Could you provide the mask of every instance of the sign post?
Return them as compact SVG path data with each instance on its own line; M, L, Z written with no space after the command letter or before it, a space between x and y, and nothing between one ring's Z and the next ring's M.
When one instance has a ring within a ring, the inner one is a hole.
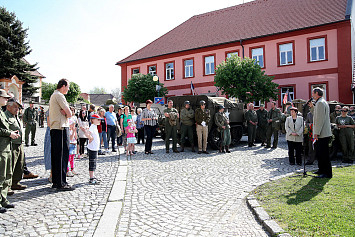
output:
M154 100L155 105L156 104L160 104L164 105L164 97L155 97Z

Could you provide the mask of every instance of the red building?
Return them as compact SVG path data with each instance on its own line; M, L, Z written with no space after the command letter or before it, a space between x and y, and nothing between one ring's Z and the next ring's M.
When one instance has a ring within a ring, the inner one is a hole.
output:
M352 17L355 13L353 0L258 0L251 2L195 16L170 31L141 49L117 63L121 68L122 92L127 85L127 81L135 73L151 74L159 76L160 80L169 90L168 96L192 94L190 87L192 82L198 94L204 94L220 96L214 84L215 67L223 61L231 54L237 54L241 57L248 57L255 58L268 75L274 75L274 82L279 84L279 105L284 94L288 89L292 99L310 99L312 88L319 86L325 88L325 99L330 100L335 100L345 103L353 103L353 95L352 91L355 54L354 27Z

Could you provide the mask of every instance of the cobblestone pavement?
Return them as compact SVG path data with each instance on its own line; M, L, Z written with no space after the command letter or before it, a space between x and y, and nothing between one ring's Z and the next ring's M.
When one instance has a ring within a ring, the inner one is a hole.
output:
M164 143L158 139L153 144L154 155L141 154L145 145L138 145L138 154L131 157L128 170L126 193L124 205L117 232L117 236L259 236L270 236L256 220L247 207L245 200L246 195L257 186L268 181L290 174L302 168L301 166L289 166L287 155L287 144L283 135L279 140L279 149L266 149L259 146L248 148L245 139L237 147L233 148L231 154L220 154L214 151L209 155L193 153L189 151L178 154L172 153L166 154Z
M36 141L40 146L34 147L25 147L26 161L30 171L43 176L32 180L22 180L21 183L29 186L24 190L15 192L14 196L9 196L9 200L17 206L13 209L9 209L5 214L0 214L0 236L92 236L103 211L113 184L114 179L119 164L119 160L118 156L99 156L96 175L98 179L102 181L100 185L88 185L89 176L88 171L88 159L75 160L75 168L80 175L67 178L68 183L75 186L77 190L70 192L58 192L50 188L51 186L48 180L48 174L44 175L43 148L43 144L45 128L37 128Z

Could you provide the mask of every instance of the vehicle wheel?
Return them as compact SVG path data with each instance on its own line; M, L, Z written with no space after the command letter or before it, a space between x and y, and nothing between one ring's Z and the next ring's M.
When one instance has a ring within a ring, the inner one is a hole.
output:
M209 135L208 142L210 147L215 150L219 149L220 143L221 143L220 132L218 132L217 127L213 127L210 132Z
M238 126L236 127L232 127L231 130L231 145L234 146L238 144L242 137L243 133L243 131L242 126Z

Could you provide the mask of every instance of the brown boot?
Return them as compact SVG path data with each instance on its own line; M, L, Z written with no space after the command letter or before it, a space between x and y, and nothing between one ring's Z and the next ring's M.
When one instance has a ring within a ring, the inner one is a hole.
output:
M191 151L194 152L195 152L195 148L193 143L191 146Z
M230 153L229 146L226 146L226 152L229 153Z
M181 147L180 152L184 152L184 144L181 144L180 147Z

